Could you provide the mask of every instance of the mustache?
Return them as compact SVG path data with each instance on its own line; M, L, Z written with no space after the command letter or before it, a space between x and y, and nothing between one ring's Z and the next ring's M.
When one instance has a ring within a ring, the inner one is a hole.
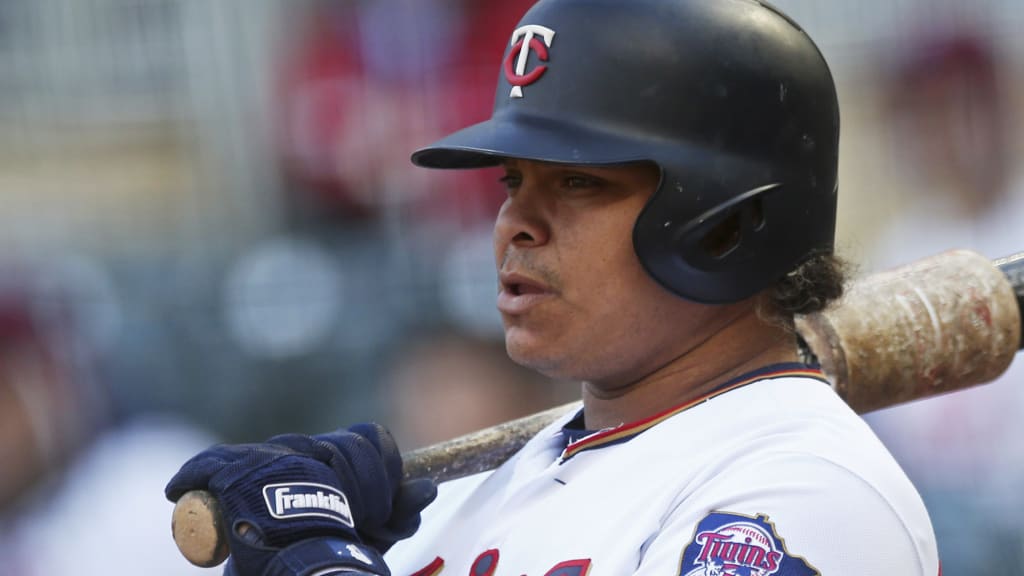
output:
M545 264L539 263L532 253L520 252L509 250L502 256L498 269L502 272L514 272L531 277L542 282L548 287L555 290L560 289L561 283L560 277L556 270Z

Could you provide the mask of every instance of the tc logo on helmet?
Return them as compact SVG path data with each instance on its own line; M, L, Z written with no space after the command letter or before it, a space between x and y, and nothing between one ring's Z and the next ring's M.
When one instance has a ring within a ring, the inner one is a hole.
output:
M511 41L512 48L504 62L504 73L507 80L513 86L509 97L516 98L523 98L523 92L522 87L536 82L547 70L547 66L538 66L526 74L527 61L531 50L535 51L541 61L548 62L548 48L551 46L555 31L540 25L527 25L516 29L513 33ZM537 35L544 41L538 40Z

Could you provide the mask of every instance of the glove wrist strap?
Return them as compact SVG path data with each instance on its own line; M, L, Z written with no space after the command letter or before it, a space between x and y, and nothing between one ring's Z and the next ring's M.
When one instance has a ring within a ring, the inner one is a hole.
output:
M390 571L380 554L371 547L339 538L324 537L304 540L286 547L277 554L266 567L262 576L314 576L318 574L331 574L333 569L340 573L350 573L377 576L391 576Z

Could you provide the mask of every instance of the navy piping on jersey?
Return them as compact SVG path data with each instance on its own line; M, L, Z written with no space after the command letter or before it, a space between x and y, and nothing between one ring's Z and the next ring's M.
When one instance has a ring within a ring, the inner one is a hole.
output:
M719 385L708 393L698 398L673 407L645 419L598 431L587 430L583 428L584 417L582 409L564 426L561 433L567 444L560 457L560 463L563 463L581 452L626 442L667 419L698 404L725 393L762 380L784 377L799 377L816 379L828 384L828 381L819 367L798 363L780 363L770 365L744 374Z

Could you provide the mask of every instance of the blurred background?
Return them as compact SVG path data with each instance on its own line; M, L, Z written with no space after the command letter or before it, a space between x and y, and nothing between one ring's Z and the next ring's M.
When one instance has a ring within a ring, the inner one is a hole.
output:
M503 195L494 173L444 173L413 168L410 152L444 133L488 116L504 42L530 0L5 0L0 3L0 559L0 576L53 574L218 573L189 566L174 549L162 486L187 457L214 441L255 441L283 431L319 432L370 419L388 424L407 449L573 399L575 384L549 382L511 365L503 353L490 248L490 224ZM1017 0L863 0L859 2L775 1L817 39L837 78L843 115L839 247L866 273L960 246L998 258L1024 249L1024 34L1024 4ZM946 574L996 575L1024 562L1024 451L1015 448L1024 428L1024 356L998 382L974 390L871 414L868 419L917 483L933 516Z

